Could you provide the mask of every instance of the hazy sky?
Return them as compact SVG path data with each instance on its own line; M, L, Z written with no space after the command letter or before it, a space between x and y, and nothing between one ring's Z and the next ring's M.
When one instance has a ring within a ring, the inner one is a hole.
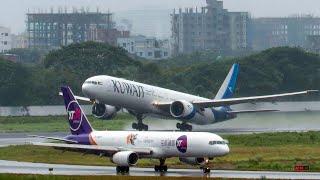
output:
M135 10L153 9L156 10L164 10L182 7L199 7L205 5L205 0L0 0L1 4L0 9L0 26L6 26L11 28L14 33L20 32L25 29L25 14L28 8L31 11L38 11L38 9L45 9L49 12L50 6L55 8L68 6L70 10L73 7L90 7L91 10L95 10L98 6L100 10L109 10L114 13ZM224 7L232 11L248 11L255 17L268 16L286 16L296 14L311 14L320 16L320 0L224 0Z

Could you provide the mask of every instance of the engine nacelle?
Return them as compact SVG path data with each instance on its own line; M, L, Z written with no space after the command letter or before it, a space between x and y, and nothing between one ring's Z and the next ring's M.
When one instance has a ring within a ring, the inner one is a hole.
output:
M187 158L179 158L180 161L186 164L193 165L204 165L206 162L205 158L199 158L189 157Z
M137 153L136 153L132 151L120 151L122 152L118 152L114 154L112 158L112 162L120 166L132 166L136 165L139 158Z
M194 116L196 112L195 107L190 102L183 100L179 101L177 101L173 102L170 106L170 112L173 117L178 118L186 118L188 119L194 117Z
M113 118L117 113L117 111L120 109L113 106L102 104L97 103L93 105L92 110L92 114L97 118L105 120L109 120Z

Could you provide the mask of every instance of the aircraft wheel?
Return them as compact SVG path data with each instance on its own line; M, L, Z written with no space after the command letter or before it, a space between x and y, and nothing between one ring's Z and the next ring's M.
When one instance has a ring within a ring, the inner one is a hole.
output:
M155 172L159 172L160 170L158 165L154 165L156 166L154 168Z
M127 166L117 166L116 168L116 172L119 173L128 173L129 171L129 167Z
M134 129L138 129L138 124L136 123L132 123L132 128Z
M192 131L193 127L192 129L192 125L190 125L186 124L186 128L188 131Z
M167 172L168 168L166 165L164 166L163 167L163 171L166 172Z
M148 125L144 125L143 127L144 131L148 131Z
M181 123L177 123L176 126L177 129L181 129Z
M203 173L208 174L210 173L211 169L207 167L202 169L203 171Z

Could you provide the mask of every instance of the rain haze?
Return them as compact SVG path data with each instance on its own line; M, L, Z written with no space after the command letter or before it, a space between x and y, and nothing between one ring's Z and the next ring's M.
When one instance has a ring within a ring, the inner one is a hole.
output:
M100 11L109 11L115 13L115 19L117 23L124 18L130 20L133 25L132 32L138 34L142 34L160 37L168 37L170 34L170 14L174 8L195 7L205 6L205 0L162 0L158 1L152 0L2 0L0 8L0 26L10 27L13 33L19 33L25 31L25 22L26 18L25 14L28 12L37 12L40 10L44 12L49 12L51 8L57 9L59 7L63 8L67 7L70 12L73 7L79 8L83 7L86 9L88 8L92 11L96 11L98 6ZM253 17L266 17L287 16L301 14L311 14L316 16L320 16L320 1L316 0L233 0L224 0L224 7L230 11L249 11Z

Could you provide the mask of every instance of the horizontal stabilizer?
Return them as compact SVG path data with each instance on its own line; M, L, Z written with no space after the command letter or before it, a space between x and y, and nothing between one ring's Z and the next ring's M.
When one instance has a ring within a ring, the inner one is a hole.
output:
M91 102L92 101L88 98L79 96L74 96L75 99L87 102ZM61 92L58 93L60 94L58 95L63 96L63 93Z
M52 140L61 141L68 143L77 144L78 142L77 141L69 140L63 138L51 137L42 136L34 135L27 135L30 137L40 138Z
M252 113L267 112L276 112L281 110L269 109L262 109L260 110L247 110L233 111L226 111L229 113L239 114L248 113Z

